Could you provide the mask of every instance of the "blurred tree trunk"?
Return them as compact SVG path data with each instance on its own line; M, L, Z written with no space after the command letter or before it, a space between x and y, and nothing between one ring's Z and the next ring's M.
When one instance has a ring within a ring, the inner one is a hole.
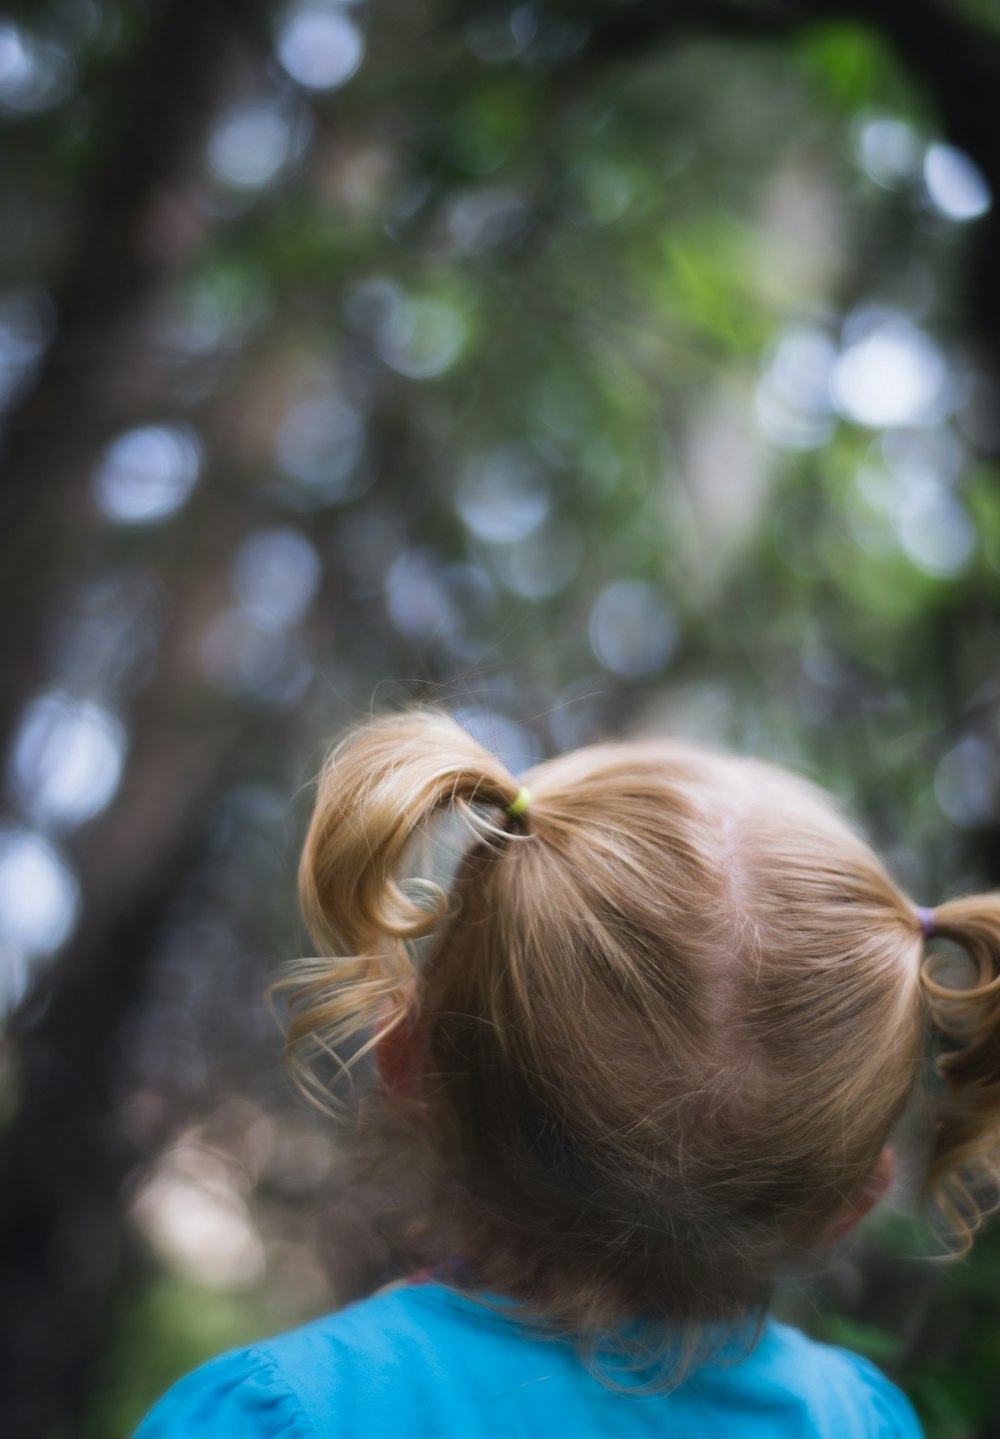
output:
M0 509L6 552L0 580L0 748L5 748L19 708L39 680L46 626L87 552L87 541L105 525L90 494L89 473L100 447L122 428L145 420L158 403L157 376L148 350L151 309L200 237L205 223L193 196L210 119L246 47L245 34L257 4L239 0L164 0L152 9L145 39L124 70L106 81L99 109L112 117L117 145L81 195L78 231L67 246L68 262L52 293L57 327L38 382L6 424Z
M118 1295L134 1274L138 1260L123 1213L123 1179L138 1158L121 1133L112 1102L120 1056L121 1019L142 992L145 967L158 924L203 849L207 815L224 784L235 746L229 734L212 745L153 744L141 759L160 802L149 806L141 786L139 802L117 808L98 832L105 883L90 885L86 918L50 982L43 980L10 1029L17 1106L0 1148L0 1330L4 1335L0 1389L0 1433L13 1439L39 1439L79 1415Z
M122 1211L122 1181L135 1158L116 1129L111 1101L123 1017L140 992L159 919L201 850L206 818L245 736L217 724L187 745L156 725L157 709L170 713L170 676L161 677L143 706L149 727L134 743L127 790L108 817L88 834L90 848L79 857L86 907L75 939L8 1030L15 1098L0 1149L0 1330L5 1335L0 1382L0 1432L8 1439L33 1439L72 1431L103 1344L112 1307L136 1265ZM146 420L153 395L147 336L150 309L185 256L198 217L189 192L221 90L240 55L252 11L243 0L171 0L156 7L144 40L101 101L117 119L117 146L91 184L68 266L54 293L58 329L38 384L9 422L0 508L8 551L0 582L0 736L6 749L19 709L45 679L46 627L89 558L87 540L102 524L89 497L87 474L98 447L121 427Z

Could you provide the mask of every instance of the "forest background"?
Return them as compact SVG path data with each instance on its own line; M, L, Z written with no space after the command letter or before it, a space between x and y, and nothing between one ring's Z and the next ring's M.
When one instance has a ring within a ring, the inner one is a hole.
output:
M5 776L0 851L0 1431L14 1439L122 1439L170 1380L209 1354L345 1303L391 1273L395 1257L372 1217L381 1196L349 1176L349 1141L306 1109L284 1075L279 1028L261 996L284 959L307 951L294 902L294 869L315 770L329 736L370 712L420 698L445 705L517 771L552 750L639 728L699 736L798 766L835 790L921 902L1000 882L996 773L1000 736L1000 411L997 406L1000 5L996 0L638 0L493 4L421 0L6 0L0 11L0 732ZM905 1175L895 1203L812 1292L788 1300L802 1324L874 1357L910 1392L932 1439L987 1439L1000 1416L1000 1233L957 1268L914 1259L925 1238L908 1214Z

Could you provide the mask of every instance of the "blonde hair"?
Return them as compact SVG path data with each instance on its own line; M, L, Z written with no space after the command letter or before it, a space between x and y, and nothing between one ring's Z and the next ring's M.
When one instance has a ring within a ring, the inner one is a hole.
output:
M297 963L290 978L289 1058L306 1080L319 1049L348 1064L380 1028L409 1025L419 1054L420 1098L409 1106L408 1124L431 1159L448 1243L474 1285L514 1296L558 1330L591 1336L638 1317L691 1328L762 1312L778 1279L818 1244L861 1190L910 1096L921 1089L931 1040L937 1049L927 1187L962 1249L991 1203L1000 1167L1000 894L953 900L936 910L937 933L967 949L975 977L956 986L925 947L918 911L822 790L775 765L664 740L599 744L540 764L524 777L532 798L524 814L509 814L523 783L445 714L421 711L376 720L348 736L324 765L299 872L303 912L325 957ZM445 888L407 875L410 842L452 812L467 819L472 840Z

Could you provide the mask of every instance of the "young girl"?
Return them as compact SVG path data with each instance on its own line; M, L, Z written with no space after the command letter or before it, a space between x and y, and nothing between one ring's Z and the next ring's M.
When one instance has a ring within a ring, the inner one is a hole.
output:
M538 765L522 784L448 717L420 712L373 722L347 738L324 768L299 874L306 918L327 959L304 961L292 982L291 1057L328 1047L344 1056L370 1033L385 1102L411 1138L414 1182L425 1184L435 1269L292 1333L220 1357L180 1381L145 1419L138 1439L332 1439L647 1435L787 1439L920 1435L908 1401L871 1365L767 1318L778 1281L799 1272L876 1203L892 1176L891 1132L913 1097L928 1115L927 1193L960 1249L970 1244L1000 1166L1000 893L917 909L823 793L775 765L664 741L599 744ZM469 842L446 889L412 878L412 839L439 836L449 814L467 822ZM955 948L926 947L938 936L965 949L968 972L955 974Z

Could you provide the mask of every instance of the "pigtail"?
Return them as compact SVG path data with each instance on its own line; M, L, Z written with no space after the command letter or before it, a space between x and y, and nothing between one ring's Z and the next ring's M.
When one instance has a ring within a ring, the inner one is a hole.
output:
M948 1223L960 1254L967 1252L984 1218L1000 1206L1000 892L948 901L934 912L934 935L959 945L972 965L968 983L955 973L959 958L945 950L934 950L923 965L921 978L939 1048L936 1065L940 1089L932 1100L933 1134L926 1189Z
M478 838L503 837L526 822L488 814L491 807L505 810L518 802L519 786L503 765L448 716L427 710L378 719L354 731L332 751L318 779L315 804L299 868L299 892L303 913L321 957L293 962L272 990L288 993L286 1051L294 1077L306 1093L326 1108L330 1096L314 1073L313 1062L323 1052L344 1072L369 1049L373 1038L351 1050L350 1041L377 1023L381 1029L404 1022L413 1006L415 972L413 942L432 934L449 910L445 889L433 881L405 878L402 865L409 846L434 817L452 811L463 817Z

